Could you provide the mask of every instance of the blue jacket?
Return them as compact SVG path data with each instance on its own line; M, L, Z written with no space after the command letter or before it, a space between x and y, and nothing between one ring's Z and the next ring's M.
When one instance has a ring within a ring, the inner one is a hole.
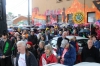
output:
M100 41L96 40L96 43L95 41L94 46L98 49L100 49Z
M75 61L76 61L76 53L75 49L71 44L68 50L68 52L66 52L65 56L64 54L64 65L73 66ZM61 56L63 52L64 48L60 48L58 52L58 56Z

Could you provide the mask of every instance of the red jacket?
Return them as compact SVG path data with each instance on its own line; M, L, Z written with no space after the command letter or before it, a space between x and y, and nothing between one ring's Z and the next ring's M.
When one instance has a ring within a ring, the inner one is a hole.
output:
M53 63L57 63L57 58L53 55L55 54L51 54L48 58L46 58L46 54L45 53L43 54L42 55L39 61L39 66L43 66L42 62L42 58L44 58L46 60L47 64Z

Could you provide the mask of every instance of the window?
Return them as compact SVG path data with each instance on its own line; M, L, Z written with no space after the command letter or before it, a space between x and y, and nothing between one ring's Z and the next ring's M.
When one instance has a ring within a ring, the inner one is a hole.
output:
M62 15L60 14L61 15L57 15L57 20L58 24L60 22L62 22Z
M73 21L73 14L67 14L68 23L71 24L75 23Z
M90 16L93 20L93 22L97 21L95 19L96 14L95 16L95 12L88 12L87 14L88 18L87 16L87 22L89 22L89 18Z
M57 4L58 3L62 2L62 0L56 0Z
M46 17L46 21L48 22L52 21L50 19L50 15L49 15L47 16Z
M67 17L68 21L73 19L73 14L67 14Z

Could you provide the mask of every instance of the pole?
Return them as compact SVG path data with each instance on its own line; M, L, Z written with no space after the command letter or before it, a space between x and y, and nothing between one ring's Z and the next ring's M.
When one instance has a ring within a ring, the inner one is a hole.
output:
M85 21L85 0L84 1L84 23Z
M30 0L28 0L28 25L30 25Z
M91 30L92 23L90 21L90 34L91 36L91 32L92 28Z

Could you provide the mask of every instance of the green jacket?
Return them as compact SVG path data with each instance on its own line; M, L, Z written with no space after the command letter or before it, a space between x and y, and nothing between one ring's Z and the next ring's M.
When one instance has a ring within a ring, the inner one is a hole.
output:
M12 52L11 49L12 49L12 45L11 41L7 39L7 40L4 45L3 51L3 55L8 56L10 56Z

